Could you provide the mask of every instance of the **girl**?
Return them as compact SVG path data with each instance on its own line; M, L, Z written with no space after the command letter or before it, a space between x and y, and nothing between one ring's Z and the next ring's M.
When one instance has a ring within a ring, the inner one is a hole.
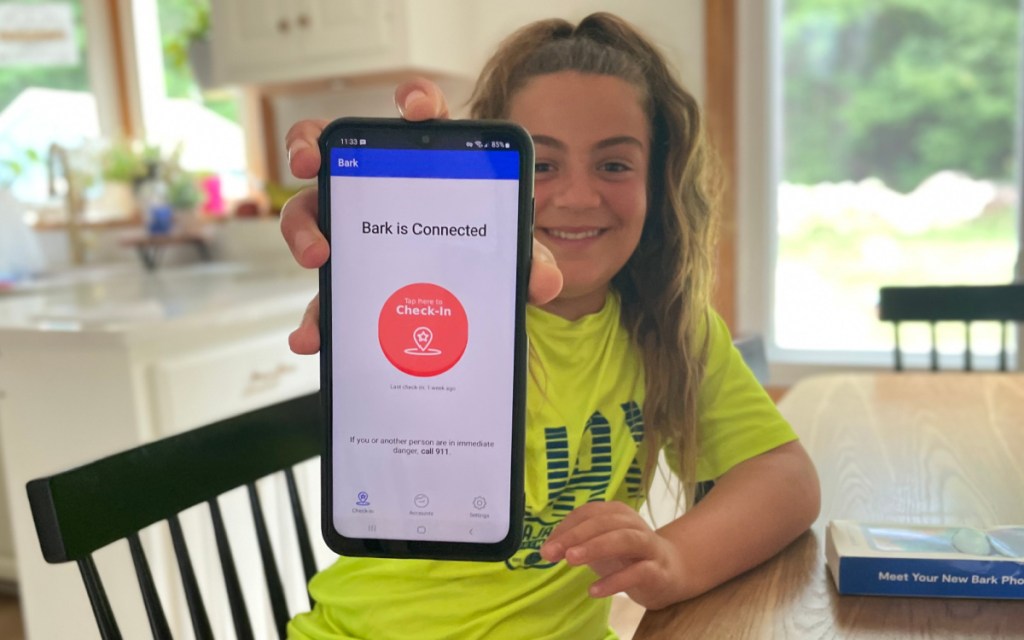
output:
M709 306L715 213L707 187L707 149L697 104L674 78L661 54L629 24L609 14L594 14L575 26L562 20L540 21L513 33L485 66L471 101L472 117L512 119L532 134L536 149L536 225L528 329L533 351L528 396L526 489L527 509L522 549L506 563L475 563L341 558L309 583L317 607L291 621L292 638L615 638L607 626L608 596L623 591L644 607L657 609L700 594L768 559L808 528L819 511L818 481L812 462L734 348L725 325ZM310 269L324 264L330 249L317 227L315 192L307 191L290 200L282 216L282 230L297 261ZM662 449L680 480L688 507L682 516L654 531L638 513ZM395 100L406 120L442 118L449 114L437 85L421 79L398 87ZM320 160L315 141L326 122L304 121L292 127L286 139L292 170L297 177L315 177ZM290 341L299 354L319 350L316 299ZM714 488L694 506L695 487L714 480Z

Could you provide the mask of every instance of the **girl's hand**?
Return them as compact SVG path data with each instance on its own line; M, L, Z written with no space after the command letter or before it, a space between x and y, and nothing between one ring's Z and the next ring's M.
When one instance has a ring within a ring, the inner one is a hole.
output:
M572 566L587 565L601 578L590 586L589 592L592 597L606 597L624 591L637 603L649 609L659 609L689 597L684 587L687 574L678 551L672 543L650 527L635 510L621 501L587 503L573 510L554 530L540 549L541 556L550 563L564 560Z
M282 233L296 261L305 268L318 268L326 262L330 252L328 244L317 225L317 192L314 186L295 195L284 206L281 215L281 227ZM395 94L395 103L402 117L411 121L449 118L449 112L445 97L437 85L425 79L417 79L398 85ZM317 177L320 165L318 139L328 120L303 120L292 126L285 137L291 173L297 178L309 179ZM533 261L529 286L530 301L535 304L543 304L557 297L562 285L562 277L549 250L534 239L533 244ZM319 297L315 296L308 306L299 326L289 337L290 348L296 353L313 354L319 350Z

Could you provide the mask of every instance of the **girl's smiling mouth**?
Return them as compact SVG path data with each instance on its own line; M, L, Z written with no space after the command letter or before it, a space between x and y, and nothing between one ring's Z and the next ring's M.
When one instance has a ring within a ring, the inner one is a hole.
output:
M584 228L575 227L559 228L555 228L545 227L540 229L547 235L558 240L571 241L577 241L593 239L604 233L607 229L590 227Z

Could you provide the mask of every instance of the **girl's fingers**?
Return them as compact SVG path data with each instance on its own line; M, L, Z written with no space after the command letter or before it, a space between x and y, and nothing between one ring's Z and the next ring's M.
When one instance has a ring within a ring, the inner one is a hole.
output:
M320 303L318 293L308 305L298 328L289 335L289 346L293 352L303 355L311 355L317 353L320 347L319 315Z
M645 560L629 564L621 570L601 578L592 584L588 591L590 596L596 598L608 597L617 593L627 592L639 586L651 583L657 578L657 570L653 561Z
M319 135L329 122L323 119L301 120L290 128L285 137L285 146L287 151L290 171L296 177L302 179L310 179L316 177L320 167L320 156L318 144Z
M449 119L449 111L446 99L437 84L424 78L417 78L400 84L395 90L395 104L401 116L405 119L411 121L420 121L434 119Z
M657 535L652 532L631 528L618 528L597 533L589 539L574 546L568 546L564 555L568 564L575 566L604 562L611 560L634 560L651 557L650 544L650 536Z
M318 196L316 188L308 188L301 191L287 201L281 212L281 231L296 261L302 266L308 268L318 268L325 263L329 255L330 250L326 239L320 231L317 220L317 212Z
M536 305L542 305L554 299L560 293L563 282L563 277L550 250L534 238L533 243L533 257L530 275L529 290L529 301Z
M606 532L622 529L649 531L649 527L643 521L627 504L613 501L605 503L601 502L588 503L574 510L557 526L540 549L541 557L550 562L556 562L564 558L567 550L582 544Z

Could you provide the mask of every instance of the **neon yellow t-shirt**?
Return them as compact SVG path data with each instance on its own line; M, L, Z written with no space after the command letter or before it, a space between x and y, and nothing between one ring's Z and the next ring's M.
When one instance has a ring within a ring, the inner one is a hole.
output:
M620 500L639 510L647 493L642 481L646 447L642 446L644 384L640 358L620 320L619 298L611 294L601 311L572 322L529 306L527 325L534 356L528 381L524 536L520 550L506 562L492 563L343 558L313 578L308 589L317 603L313 612L297 616L289 626L289 637L295 640L456 638L475 639L616 638L606 624L611 600L590 598L586 588L598 578L588 568L546 563L536 552L553 528L575 507L594 500ZM716 478L737 463L796 438L734 348L724 322L716 315L711 323L709 360L700 396L702 453L697 470L702 479Z

